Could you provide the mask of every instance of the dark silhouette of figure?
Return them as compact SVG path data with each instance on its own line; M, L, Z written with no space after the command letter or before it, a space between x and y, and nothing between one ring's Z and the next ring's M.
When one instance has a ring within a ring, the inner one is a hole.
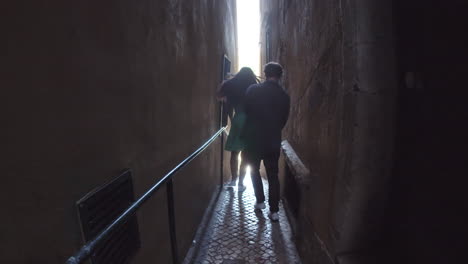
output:
M289 113L290 101L289 97L279 83L283 70L281 65L274 62L269 62L264 68L266 79L263 83L250 86L247 91L245 101L246 124L242 134L245 145L243 156L251 167L251 175L257 202L255 209L265 209L265 198L262 182L259 170L261 161L263 160L267 175L269 186L269 200L270 212L269 216L271 220L278 221L279 201L280 189L278 175L278 162L280 154L281 132L287 121Z
M226 150L231 152L230 162L231 176L231 182L227 185L230 187L234 187L236 183L237 178L239 178L238 185L238 191L245 191L245 186L243 182L245 176L246 164L242 157L240 167L239 169L238 158L240 153L244 148L244 143L241 137L241 133L245 124L246 117L244 110L244 101L247 88L252 84L256 84L259 82L251 69L247 67L243 67L233 78L224 82L219 90L217 95L219 99L226 98L227 107L233 109L235 113L233 116L229 115L231 119L231 128L226 142L225 149Z

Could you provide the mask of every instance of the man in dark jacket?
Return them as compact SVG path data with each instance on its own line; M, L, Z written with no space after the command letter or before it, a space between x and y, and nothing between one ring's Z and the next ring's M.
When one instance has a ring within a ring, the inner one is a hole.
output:
M275 62L271 62L265 65L264 70L266 81L260 84L253 85L248 88L245 100L245 110L247 117L243 133L243 138L246 144L243 156L251 167L251 175L257 202L255 206L257 210L265 208L265 197L261 178L259 170L261 161L263 160L268 179L269 187L269 198L270 212L269 216L271 220L278 221L278 219L280 189L278 177L278 162L280 154L281 132L287 121L289 112L290 102L289 97L279 83L283 70L281 65Z

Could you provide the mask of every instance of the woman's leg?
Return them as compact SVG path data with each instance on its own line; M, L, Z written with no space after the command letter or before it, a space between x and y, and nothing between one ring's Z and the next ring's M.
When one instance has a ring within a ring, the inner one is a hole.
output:
M243 150L241 153L241 161L239 171L239 179L238 186L243 185L244 177L245 179L246 169L248 165L244 152Z
M239 151L232 151L231 154L230 160L231 178L231 184L234 184L238 177L239 164L238 163Z

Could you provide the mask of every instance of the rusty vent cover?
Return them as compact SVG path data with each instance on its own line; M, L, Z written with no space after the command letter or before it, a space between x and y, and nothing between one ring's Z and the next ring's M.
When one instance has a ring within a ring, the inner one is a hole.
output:
M93 238L116 218L127 208L129 207L134 200L132 177L132 170L126 170L118 177L106 184L90 192L77 202L77 204L84 241L87 242ZM111 263L115 264L124 263L128 263L135 254L140 246L137 219L135 215L125 223L116 228L112 234L104 241L98 247L91 257L92 264L106 264Z

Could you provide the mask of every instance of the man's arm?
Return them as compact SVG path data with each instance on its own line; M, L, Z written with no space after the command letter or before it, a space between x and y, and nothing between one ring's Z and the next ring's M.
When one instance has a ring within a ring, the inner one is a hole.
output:
M245 99L244 104L244 110L247 115L252 112L252 108L254 104L254 100L253 91L256 85L254 84L250 86L249 86L246 91Z

